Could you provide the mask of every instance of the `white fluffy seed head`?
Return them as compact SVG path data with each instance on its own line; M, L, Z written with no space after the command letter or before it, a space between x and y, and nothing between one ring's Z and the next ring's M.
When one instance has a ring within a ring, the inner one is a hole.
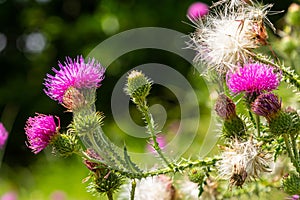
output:
M175 189L172 184L172 180L168 177L164 175L158 175L160 176L149 177L139 180L136 183L135 194L135 198L133 199L140 200L153 200L157 199L164 200L172 200L174 197L175 193ZM122 199L126 200L130 199L130 192L131 184L129 183L124 185L123 184L123 188L118 199Z
M231 147L223 147L222 157L223 159L219 162L217 166L220 173L220 178L225 179L230 179L232 185L240 186L247 180L255 179L260 177L261 173L268 172L272 172L273 163L273 159L271 155L262 151L259 145L255 144L252 140L245 142L241 142L237 141L232 142ZM235 179L236 175L239 175L243 180L240 184L231 179Z
M196 27L196 31L190 35L189 49L190 48L194 49L197 53L194 59L196 64L204 64L207 68L205 69L214 69L218 74L223 75L229 70L235 70L238 63L246 63L253 55L252 50L259 47L261 45L266 45L267 36L268 37L264 23L264 21L270 22L265 18L271 6L269 5L264 6L250 5L246 3L237 3L238 1L233 2L231 1L215 7L205 18L192 21ZM236 4L240 6L231 6L231 4ZM204 73L209 70L204 70Z

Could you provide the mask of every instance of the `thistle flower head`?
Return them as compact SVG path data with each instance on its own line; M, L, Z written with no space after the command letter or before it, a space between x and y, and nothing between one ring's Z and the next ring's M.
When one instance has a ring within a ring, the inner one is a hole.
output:
M222 178L230 180L230 185L233 186L242 187L245 181L252 178L258 178L262 172L272 172L271 165L273 163L271 155L268 154L262 151L258 145L254 144L252 140L245 142L240 142L236 140L232 143L230 147L222 147L223 151L221 156L223 159L219 161L218 166L219 171Z
M8 138L8 133L3 124L1 122L0 124L0 148L1 150L4 146Z
M54 136L57 134L60 127L59 123L59 119L57 116L56 118L58 121L58 126L55 121L55 117L51 115L38 114L34 117L31 117L27 120L25 128L25 132L27 136L28 142L28 147L36 154L38 153L49 145Z
M281 101L278 97L278 96L272 93L266 93L258 96L256 99L252 104L251 108L254 113L260 116L266 117L268 120L268 121L281 110Z
M192 4L191 4L188 9L187 14L189 18L193 19L197 19L202 17L208 14L209 10L209 8L207 4L200 2L196 2Z
M136 182L135 197L134 199L139 200L152 200L156 199L165 200L169 200L174 199L175 192L175 188L172 184L172 180L168 177L164 175L158 175L160 176L149 177L140 180ZM119 198L125 200L129 199L129 191L122 191ZM124 190L131 188L129 184L125 184L124 186Z
M77 59L72 60L69 56L64 63L65 64L59 63L58 65L60 69L58 70L54 68L52 69L55 74L54 76L49 74L48 73L44 84L47 88L43 90L50 98L62 104L65 93L71 87L78 89L89 88L95 88L99 87L101 82L104 78L104 74L105 70L95 59L89 60L86 64L82 56L78 56Z
M239 93L244 92L248 95L253 93L260 94L265 91L269 92L276 89L279 85L280 81L280 75L276 74L273 67L264 64L258 63L247 63L249 64L244 64L244 66L243 67L239 67L235 72L229 72L227 75L227 84L231 92L235 93Z
M151 87L152 83L143 73L139 71L134 70L130 72L127 78L127 83L125 88L124 89L125 93L129 95L132 98L133 102L138 103L139 100L141 99L145 99L148 94L149 94Z
M233 71L236 67L238 63L246 63L252 55L252 50L255 49L261 45L267 45L266 41L268 37L264 21L268 21L270 25L272 25L266 17L270 7L269 5L261 7L261 6L247 4L243 1L232 0L229 2L226 0L221 0L213 10L203 19L192 20L196 27L196 31L190 35L189 48L194 49L197 53L194 60L197 63L202 63L208 66L209 69L214 69L218 74L222 75L228 71Z

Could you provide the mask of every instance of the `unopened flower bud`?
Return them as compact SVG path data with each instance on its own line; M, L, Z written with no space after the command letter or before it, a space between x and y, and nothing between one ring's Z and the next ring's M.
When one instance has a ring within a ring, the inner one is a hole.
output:
M288 12L286 16L286 19L287 23L293 26L300 26L300 6L298 4L294 3L293 4L292 3L288 9Z
M125 89L124 89L127 94L131 97L134 103L138 103L140 99L141 100L147 98L145 97L149 94L151 87L152 83L151 82L143 73L135 70L132 70L128 76L127 83Z
M189 180L195 183L201 184L202 183L205 176L205 174L202 168L198 167L195 167L191 169L190 170L188 174Z
M77 140L75 135L67 134L56 134L51 141L51 143L53 146L53 152L58 155L63 157L67 157L79 151L80 147Z
M220 94L216 102L215 109L216 113L224 120L223 127L223 136L226 137L230 138L235 137L241 137L245 135L246 131L246 127L244 122L237 116L236 111L236 107L233 101L228 97L224 94Z
M293 122L291 117L288 113L280 111L279 114L272 118L269 122L269 126L270 132L276 135L287 134L292 130Z
M241 138L246 135L246 126L244 122L240 117L237 116L229 120L225 120L223 124L223 136L227 138L234 138L236 137Z
M216 100L215 110L218 116L219 116L224 120L228 120L234 118L236 115L236 107L233 101L228 97L224 94L220 94L218 97L217 102Z
M281 111L281 101L278 97L278 96L272 93L266 93L258 96L251 106L252 111L256 114L264 117L269 121L273 118L275 118L277 114Z
M285 36L285 38L284 36L280 42L280 45L283 51L288 54L290 55L293 52L298 48L298 43L297 39L294 38L289 36Z
M96 194L98 193L103 194L110 192L112 193L118 190L123 183L123 179L121 175L108 168L106 165L102 164L99 163L98 166L93 166L95 167L91 170L94 172L91 177L93 179L88 188L89 191Z
M282 183L284 191L290 195L300 194L300 177L297 175L293 173L292 174L288 174L290 175L286 178L284 178Z
M262 116L266 118L269 124L269 128L271 133L278 135L285 134L295 134L298 132L300 125L300 118L297 112L291 108L284 110L281 109L281 100L275 94L271 93L265 93L267 94L263 94L259 95L257 99L252 103L251 108L254 113L260 116Z

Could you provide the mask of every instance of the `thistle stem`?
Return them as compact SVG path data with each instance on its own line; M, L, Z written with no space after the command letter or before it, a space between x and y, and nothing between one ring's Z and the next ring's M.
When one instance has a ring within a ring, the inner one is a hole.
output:
M189 168L197 167L201 166L205 166L210 167L208 166L213 166L215 165L217 161L221 160L221 158L220 157L216 157L209 160L202 160L190 161L182 163L177 165L172 169L169 167L156 170L148 172L146 172L142 175L145 177L154 176L156 176L160 174L166 174L171 173L175 171L175 172L182 171Z
M260 116L258 115L256 115L256 124L257 134L257 138L260 138L260 134L261 136L260 131Z
M294 136L295 135L290 135L290 136L292 143L292 147L295 159L297 163L298 167L300 167L299 164L300 160L299 159L299 152L297 148L296 139Z
M113 200L113 195L111 191L109 191L105 194L107 194L108 200Z
M248 110L249 116L251 121L254 126L254 128L258 128L255 126L257 125L254 119L252 112L249 110L251 109Z
M159 146L159 143L157 142L157 138L156 136L157 132L155 128L155 124L152 115L149 110L146 99L142 100L144 101L139 101L137 104L139 109L142 113L144 116L145 122L147 125L147 129L153 141L153 147L158 154L159 156L167 165L169 167L172 169L174 168L174 165L168 161L166 157L164 155Z
M287 135L285 134L283 134L283 136L285 143L288 154L289 158L290 156L291 161L296 169L297 172L300 173L300 169L298 163L298 162L295 158L294 154L293 156L293 151L292 151L289 139Z
M294 85L299 91L300 89L300 82L299 75L298 75L292 70L290 70L284 66L277 63L273 62L267 58L261 55L255 55L254 58L255 58L263 63L268 64L274 66L278 69L282 71L282 75L283 74L285 78L284 80L288 83Z
M130 196L130 200L134 200L135 193L136 183L135 179L133 179L131 185L132 186L131 189Z

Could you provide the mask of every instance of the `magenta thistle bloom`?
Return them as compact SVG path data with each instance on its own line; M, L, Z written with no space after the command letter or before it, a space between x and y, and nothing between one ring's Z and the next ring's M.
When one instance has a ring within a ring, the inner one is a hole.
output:
M18 198L18 196L16 192L12 191L10 192L8 192L4 194L1 196L0 195L1 200L17 200Z
M25 128L25 133L26 133L29 145L27 146L31 149L32 149L33 153L37 154L38 153L48 146L51 141L53 137L53 136L57 134L60 127L60 122L58 117L55 117L51 115L37 114L37 116L33 117L31 117L27 120ZM58 120L58 125L56 125L55 118Z
M191 4L188 9L187 13L188 17L189 17L194 20L202 17L208 14L209 10L209 8L207 4L200 2L196 2L192 4Z
M4 146L8 138L8 133L3 124L1 122L0 124L0 148L1 150Z
M60 69L58 70L54 68L52 69L55 73L55 76L48 74L46 79L45 77L45 84L46 88L44 91L50 98L61 103L63 102L63 98L66 91L71 87L78 89L87 88L95 88L99 87L101 82L104 78L104 74L105 70L95 59L89 60L86 64L82 56L78 56L77 59L72 60L70 57L67 57L64 65L59 62Z
M234 93L239 93L244 92L247 94L252 94L254 93L259 94L265 91L269 92L277 88L279 84L280 80L280 76L278 74L274 73L274 68L270 66L264 64L258 63L248 63L250 64L245 64L244 67L239 67L235 73L230 73L229 71L227 78L227 84L230 90Z

